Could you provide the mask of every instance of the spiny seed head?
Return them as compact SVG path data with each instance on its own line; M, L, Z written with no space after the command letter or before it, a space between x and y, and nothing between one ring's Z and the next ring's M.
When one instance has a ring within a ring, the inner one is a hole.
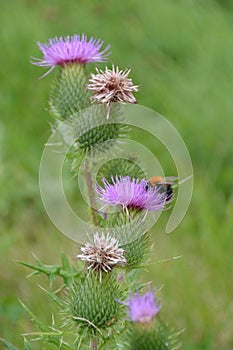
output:
M130 74L130 69L121 70L113 65L111 70L105 67L105 71L99 70L97 67L96 70L97 74L91 74L91 77L87 86L87 89L92 91L93 95L91 96L91 100L100 103L106 103L107 107L107 119L108 119L112 102L120 102L135 103L137 102L132 92L138 92L138 86L133 84L132 79L128 78L129 72Z
M77 255L77 259L78 258L86 262L88 266L88 269L102 272L110 272L115 266L120 265L125 265L127 262L124 256L124 250L118 247L118 242L115 238L110 236L109 233L105 236L102 232L101 237L97 231L93 238L93 244L86 242L85 246L81 247L81 254Z

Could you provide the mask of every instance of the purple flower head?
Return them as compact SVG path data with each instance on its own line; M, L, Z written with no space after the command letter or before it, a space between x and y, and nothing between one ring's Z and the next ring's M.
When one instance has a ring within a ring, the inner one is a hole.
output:
M39 48L43 54L43 58L41 59L33 57L35 61L30 62L36 66L51 67L48 73L57 65L63 66L69 63L78 63L85 64L91 62L102 62L106 61L109 54L108 49L109 51L110 46L108 45L104 50L100 51L103 44L103 41L99 39L95 39L91 37L88 42L87 37L83 33L82 36L78 35L69 36L63 37L56 37L49 40L48 44L41 44L39 41L38 44Z
M128 307L127 313L131 321L139 323L148 323L152 321L160 310L161 308L161 302L156 303L154 293L150 291L149 287L147 293L143 295L142 295L137 292L136 294L131 294L129 298L126 302L121 302L120 300L120 303Z
M156 188L148 187L148 182L145 180L140 180L132 178L128 176L124 177L120 177L116 176L115 178L112 178L112 185L105 179L102 180L104 188L98 185L96 189L101 201L106 205L111 206L119 206L125 209L139 209L149 211L157 211L165 208L166 201L166 196L160 193Z

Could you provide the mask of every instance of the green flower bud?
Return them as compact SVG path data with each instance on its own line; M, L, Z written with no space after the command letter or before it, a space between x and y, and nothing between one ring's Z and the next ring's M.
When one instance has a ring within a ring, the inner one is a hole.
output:
M74 63L75 64L68 64L64 66L60 69L59 76L55 80L51 88L49 102L49 110L54 117L61 120L64 120L68 118L73 114L89 106L90 104L89 98L90 94L86 89L87 78L86 77L84 67L83 65Z
M101 281L95 273L85 274L84 279L79 279L70 294L70 297L68 302L69 306L69 314L74 322L80 327L84 327L92 334L98 333L98 330L112 326L117 322L120 310L120 305L116 300L120 299L121 293L114 274L108 275L104 275Z
M160 320L156 319L155 321L149 324L134 324L133 327L132 332L130 335L130 349L133 350L176 350L180 348L180 344L178 344L177 334L179 333L173 334L170 330L167 325L163 324Z
M81 163L79 159L82 159L86 155L92 158L101 152L102 153L111 150L114 146L116 142L124 137L128 128L124 123L121 114L121 105L115 104L112 108L111 120L106 120L106 112L104 106L100 105L96 105L88 108L79 113L74 114L68 121L72 135L72 138L76 140L68 155L73 159L72 168L75 172Z
M126 257L128 267L133 268L140 267L140 265L144 264L148 261L151 250L150 234L149 233L145 233L137 238L137 239L127 244L122 246L125 252L125 259Z
M109 183L113 183L111 179L116 177L116 175L127 176L134 178L142 179L146 177L137 159L133 156L129 155L124 158L115 158L110 160L103 164L99 171L97 175L97 180L99 184L102 184L102 179L105 178Z

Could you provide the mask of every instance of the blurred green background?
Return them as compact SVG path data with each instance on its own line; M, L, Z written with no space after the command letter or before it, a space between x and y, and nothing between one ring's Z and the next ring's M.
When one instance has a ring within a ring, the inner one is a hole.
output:
M233 348L233 282L232 275L233 261L232 257L233 235L232 159L233 65L233 10L232 1L196 0L130 0L124 1L56 0L2 0L0 18L1 65L0 126L0 252L0 299L0 335L22 348L22 334L35 330L16 299L21 299L43 320L51 322L50 312L54 310L47 296L38 288L37 283L46 285L46 278L38 277L26 280L27 270L14 262L19 259L33 262L33 253L47 263L59 263L61 250L73 257L76 249L75 244L58 232L48 218L41 201L38 183L38 169L42 150L50 132L50 117L46 111L48 91L52 80L52 74L42 80L37 80L45 71L29 64L30 56L41 57L36 41L46 42L50 36L83 33L99 38L111 44L111 61L120 66L132 68L131 78L139 85L138 102L156 110L168 118L181 134L190 152L194 168L195 184L191 206L181 225L170 235L163 234L163 228L167 218L165 214L154 230L153 238L155 243L151 265L144 280L151 280L158 286L164 285L162 292L163 304L163 318L179 329L186 328L182 337L184 350L219 349L229 350ZM172 257L181 254L182 259L156 264L158 260ZM160 161L163 155L154 147L153 151ZM165 172L170 175L169 165L165 165Z

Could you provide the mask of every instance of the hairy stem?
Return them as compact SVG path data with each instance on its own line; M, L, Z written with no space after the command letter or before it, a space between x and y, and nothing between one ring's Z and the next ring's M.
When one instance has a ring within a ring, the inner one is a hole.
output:
M87 186L88 194L90 202L90 206L92 219L95 226L98 226L99 224L98 218L97 215L97 206L94 189L93 188L93 183L91 174L89 169L88 162L89 161L85 161L84 164L83 168L84 170L84 174Z

